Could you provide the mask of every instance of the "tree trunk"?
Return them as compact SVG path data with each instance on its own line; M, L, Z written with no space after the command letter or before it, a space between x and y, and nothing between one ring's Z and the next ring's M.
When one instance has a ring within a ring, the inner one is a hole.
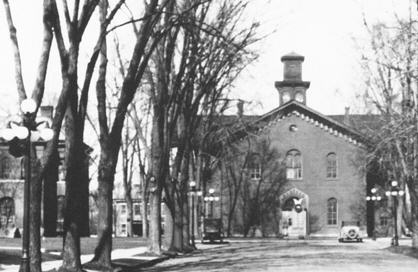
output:
M43 215L44 237L55 237L57 234L56 230L57 228L57 191L58 169L59 159L58 152L55 151L53 155L54 159L45 174L44 182L43 187Z
M190 233L190 219L189 221L190 215L190 207L188 201L188 197L187 190L184 192L182 192L183 212L183 220L182 218L183 224L183 251L189 252L193 250L193 247L191 246Z
M418 249L418 180L416 175L415 174L415 178L410 178L407 183L410 195L411 207L411 223L412 229L411 227L412 235L412 248ZM414 162L418 164L416 161Z
M415 134L414 138L413 153L413 162L414 166L413 173L413 177L407 179L407 184L409 191L410 198L411 204L411 222L412 230L411 228L412 234L412 248L418 249L418 157L417 159L418 153L418 134Z
M133 204L132 197L127 195L126 194L125 198L127 205L127 212L128 216L127 221L127 235L128 237L132 237L133 235Z
M189 228L190 220L188 195L188 191L190 179L190 152L191 152L189 143L186 143L185 152L184 150L182 165L182 171L183 179L180 185L180 190L179 194L182 211L182 229L183 233L182 237L183 251L188 252L194 250L190 243L190 226Z
M397 211L397 223L396 221L397 227L397 235L400 239L401 238L403 233L402 230L403 213L404 207L404 197L399 196L398 199L397 208L396 213Z
M168 250L170 250L173 242L173 238L174 228L173 230L174 221L173 216L168 206L166 204L165 207L164 212L165 216L164 233L164 248Z
M415 185L414 187L415 191L414 193L411 193L411 204L412 224L412 248L417 249L418 249L418 197L417 199L418 191L418 186Z
M142 186L141 198L142 200L141 210L142 218L142 236L144 237L148 237L148 211L147 206L148 202L147 197L147 193L145 187L146 186ZM143 183L145 183L145 176L143 179Z
M151 181L150 203L150 225L148 250L152 253L159 255L161 255L161 191L160 187L155 183L160 183L155 181Z
M89 267L98 268L102 271L111 271L111 261L113 222L113 191L114 171L113 162L111 162L108 154L103 148L99 165L98 188L98 211L99 209L98 218L98 241L92 261L89 263Z
M148 246L148 250L152 253L159 255L161 255L161 209L162 185L166 182L168 170L168 166L169 150L166 146L167 138L169 133L167 128L166 121L164 117L164 108L159 107L158 105L154 105L154 114L152 118L151 141L150 171L149 188L150 193L149 197L150 203L150 219Z
M82 169L84 160L82 149L82 135L79 134L81 130L77 120L77 78L76 69L69 75L69 89L71 91L67 105L65 128L66 140L66 156L65 160L66 166L66 190L65 205L64 228L63 264L59 271L81 271L80 250L80 211L83 210L80 199L82 184L82 177L80 169ZM77 56L75 52L72 59L76 63Z
M174 206L173 229L173 241L171 246L171 250L179 252L183 252L183 218L183 206L181 202L182 202L180 198L175 198L174 201Z

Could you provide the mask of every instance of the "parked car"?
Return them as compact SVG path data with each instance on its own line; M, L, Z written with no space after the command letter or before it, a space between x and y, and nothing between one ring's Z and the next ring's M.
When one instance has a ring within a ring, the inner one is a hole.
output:
M360 222L358 221L343 221L341 226L340 233L338 241L341 242L346 242L350 241L355 242L362 242L362 235L360 229Z
M208 241L213 242L217 240L222 243L223 241L223 236L222 223L221 219L215 218L205 218L203 222L203 229L201 242L204 243L205 240L210 240Z

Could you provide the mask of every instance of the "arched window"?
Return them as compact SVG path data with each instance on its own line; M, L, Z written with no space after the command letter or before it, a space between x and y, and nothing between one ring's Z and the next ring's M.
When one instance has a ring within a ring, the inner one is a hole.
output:
M287 152L286 159L286 175L287 179L302 179L302 159L300 151L296 150L291 150Z
M335 153L329 153L326 158L326 164L327 162L326 169L326 178L330 178L330 179L338 177L337 176L337 157Z
M0 228L6 228L12 224L14 223L15 215L15 211L14 202L13 198L9 197L4 197L0 199Z
M8 179L10 178L12 174L11 171L12 171L11 166L10 158L9 158L6 156L2 156L0 159L0 177L3 179Z
M329 198L327 202L327 224L330 225L337 225L337 199L335 198Z
M248 167L250 179L253 180L260 180L261 178L262 169L261 168L261 160L259 155L257 154L253 154L250 158Z

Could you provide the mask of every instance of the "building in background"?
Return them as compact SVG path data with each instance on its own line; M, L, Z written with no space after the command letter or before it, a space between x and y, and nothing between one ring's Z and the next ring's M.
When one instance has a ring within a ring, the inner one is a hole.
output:
M295 53L291 53L280 58L284 64L283 80L274 83L279 95L277 108L261 116L247 116L243 114L242 103L238 108L238 113L235 118L229 117L231 125L241 122L246 122L245 129L240 129L235 132L235 144L243 153L245 164L242 195L246 194L250 196L245 199L241 196L238 200L233 225L234 233L248 234L245 226L246 210L255 199L251 192L273 182L281 182L282 186L272 196L277 203L274 213L258 220L256 224L263 224L263 235L275 235L299 237L312 236L337 236L342 221L358 221L365 232L367 211L366 204L366 185L373 182L365 171L366 162L363 157L366 150L366 139L362 132L362 128L371 124L376 126L376 116L364 115L351 115L347 109L344 115L327 116L309 107L306 94L309 89L310 82L302 80L302 65L304 57ZM221 193L221 200L217 205L216 209L221 211L225 226L228 210L231 206L228 191L232 181L228 179L228 172L213 174L211 186ZM268 171L266 164L271 162L262 161L263 155L257 147L261 142L268 142L271 149L277 151L276 163L282 168L276 173L282 177L267 177L262 173Z
M9 143L0 137L0 236L5 236L12 237L17 234L16 229L22 229L23 219L23 191L25 175L23 162L23 158L15 158L9 152ZM56 157L53 167L47 172L43 181L42 196L42 216L43 235L47 237L53 237L61 234L63 230L65 191L65 166L64 162L65 150L65 143L63 139L59 139ZM85 184L83 200L83 206L87 208L82 211L82 224L80 230L82 236L89 236L89 193L88 189L89 181L89 156L87 156L86 167L80 170L85 178ZM47 143L39 137L33 140L37 158L40 158ZM53 106L41 106L39 115L44 118L52 119L53 110ZM85 144L83 148L88 155L91 151L91 148ZM2 126L6 127L7 123Z

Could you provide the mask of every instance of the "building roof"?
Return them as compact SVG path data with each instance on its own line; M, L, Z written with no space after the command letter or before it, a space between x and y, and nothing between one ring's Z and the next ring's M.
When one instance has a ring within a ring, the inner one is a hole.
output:
M301 55L296 53L296 52L293 51L289 53L283 56L282 55L281 61L292 60L299 60L303 61L304 60L304 56Z
M233 138L238 139L247 136L248 133L256 133L261 132L266 128L270 126L274 123L278 122L290 116L295 115L312 124L319 127L325 131L339 137L343 137L350 143L362 145L368 145L369 141L368 135L370 135L369 131L378 129L382 124L378 115L362 115L358 114L352 115L324 115L294 100L292 100L261 116L242 116L241 121L248 120L248 123L244 126L240 126L233 134ZM226 116L226 120L222 123L226 125L230 123L234 126L236 126L232 118Z

